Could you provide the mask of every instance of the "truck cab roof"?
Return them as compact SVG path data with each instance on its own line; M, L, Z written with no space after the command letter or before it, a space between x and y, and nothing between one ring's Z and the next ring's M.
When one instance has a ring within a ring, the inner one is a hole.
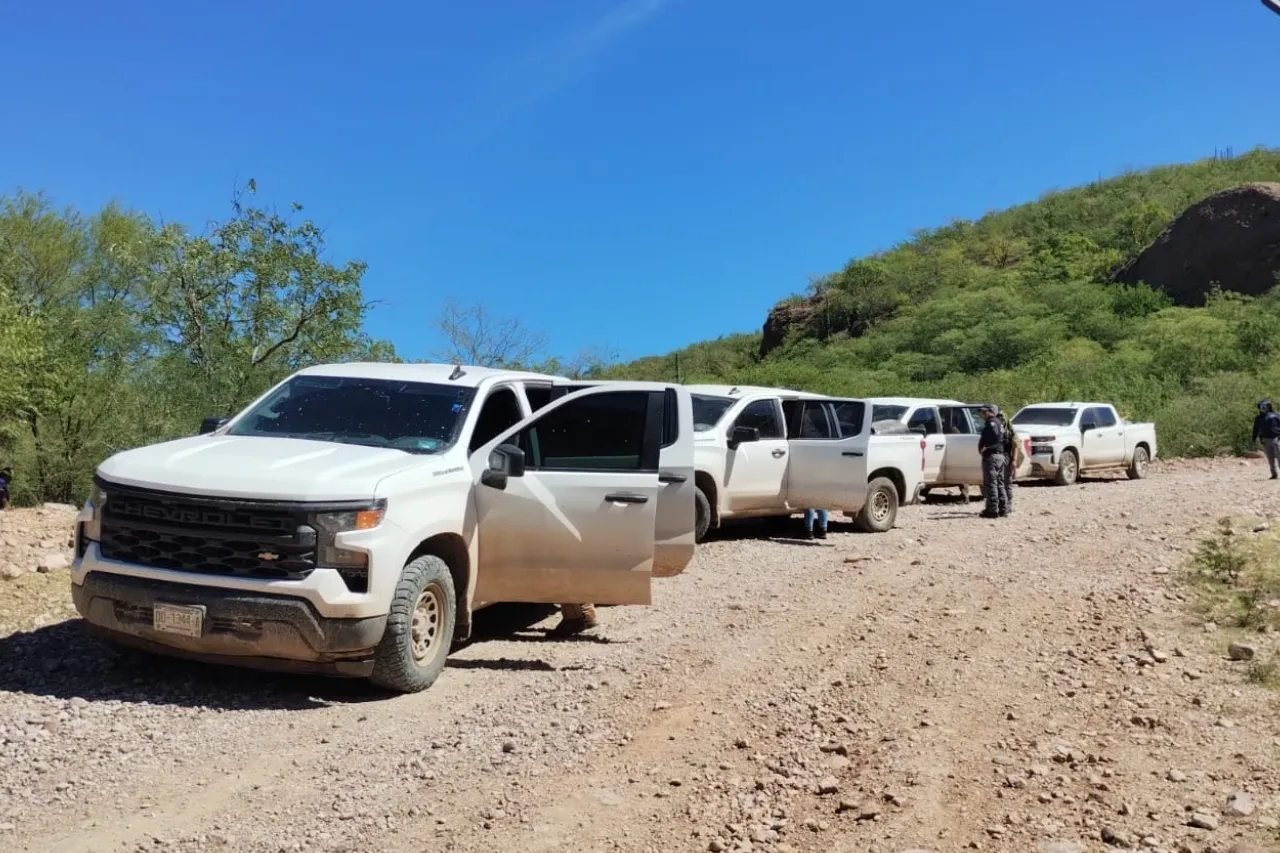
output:
M490 380L502 379L533 380L552 382L561 378L552 375L496 368L434 363L349 362L319 365L303 369L295 375L307 375L362 378L395 381L434 383L474 388Z

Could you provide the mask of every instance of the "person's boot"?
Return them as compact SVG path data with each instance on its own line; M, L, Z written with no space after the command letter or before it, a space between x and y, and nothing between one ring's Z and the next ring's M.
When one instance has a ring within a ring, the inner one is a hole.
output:
M558 625L549 632L549 636L558 637L565 637L580 634L598 626L598 621L594 607L591 603L582 605L561 605L562 617Z
M815 539L815 534L814 529L806 527L804 537L807 540L811 540Z
M827 528L818 528L814 534L813 533L813 538L821 540L825 540L827 537Z
M979 515L980 518L989 519L994 519L1000 517L998 512L989 508L984 508L982 512Z

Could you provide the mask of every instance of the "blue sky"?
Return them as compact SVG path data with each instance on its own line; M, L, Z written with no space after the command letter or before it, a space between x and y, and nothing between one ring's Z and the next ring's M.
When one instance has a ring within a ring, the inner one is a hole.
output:
M256 178L261 202L300 202L327 231L334 258L367 260L366 294L381 302L368 328L414 358L439 347L431 325L445 299L479 303L547 335L556 354L603 346L624 358L668 351L692 341L759 328L769 307L816 275L954 217L971 217L1123 169L1202 157L1219 148L1279 144L1280 19L1255 0L1000 0L881 2L846 0L502 0L349 3L334 0L149 4L52 1L44 5L13 2L5 9L0 191L45 189L59 203L94 209L112 198L153 215L195 224L224 215L235 184Z

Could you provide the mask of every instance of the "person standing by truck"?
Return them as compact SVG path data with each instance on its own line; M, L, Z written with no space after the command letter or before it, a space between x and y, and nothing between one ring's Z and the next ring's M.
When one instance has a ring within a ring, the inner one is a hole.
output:
M824 509L806 509L804 513L805 539L826 539L829 513ZM815 531L815 517L817 521L817 527Z
M598 620L594 604L560 604L561 619L557 626L549 632L549 636L556 637L565 637L577 635L598 626Z
M1254 420L1252 434L1252 441L1256 443L1261 440L1270 470L1270 480L1280 478L1280 414L1276 413L1269 399L1264 399L1257 404L1258 413Z
M1003 479L1007 510L1006 514L1012 513L1013 489L1014 475L1020 461L1020 450L1019 441L1012 426L1007 419L1005 413L1001 411L996 415L1005 434L1006 460L1005 471Z
M980 411L985 423L979 438L978 448L982 458L982 482L985 505L980 517L987 518L1006 517L1009 513L1008 496L1005 490L1005 470L1008 465L1006 438L998 416L999 410L993 405L983 405Z

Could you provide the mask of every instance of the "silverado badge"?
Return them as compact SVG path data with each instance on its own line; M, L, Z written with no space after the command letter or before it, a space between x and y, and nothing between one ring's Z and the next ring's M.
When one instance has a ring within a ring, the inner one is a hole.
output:
M268 562L278 560L281 556L275 552L265 551L256 555L258 559Z

